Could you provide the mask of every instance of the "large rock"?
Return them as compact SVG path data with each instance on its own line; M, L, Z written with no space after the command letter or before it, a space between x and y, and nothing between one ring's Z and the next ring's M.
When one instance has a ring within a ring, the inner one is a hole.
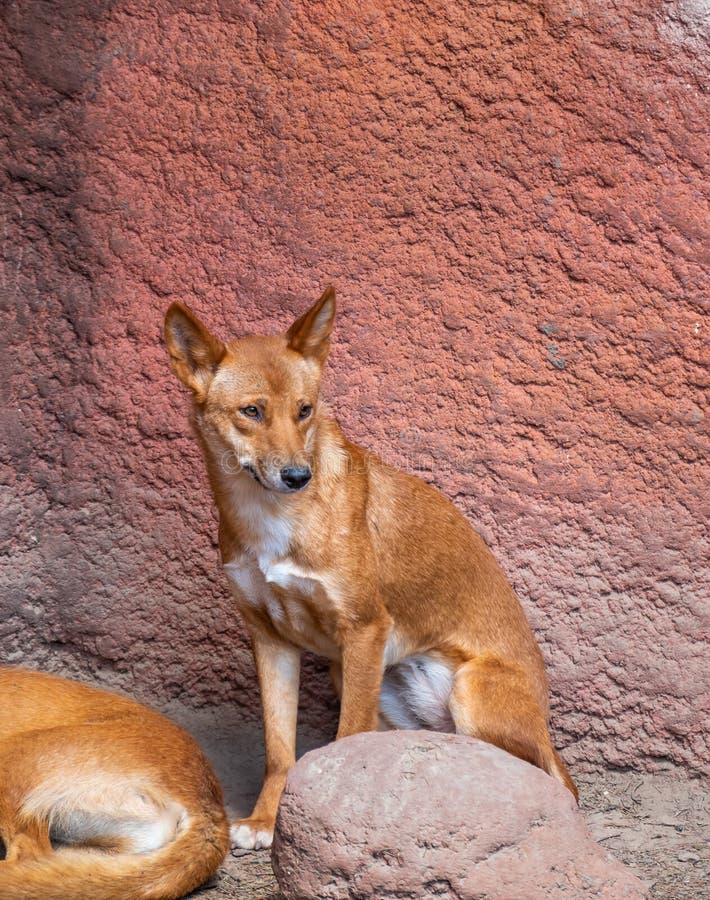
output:
M634 899L646 896L641 882L593 841L570 793L542 771L486 743L460 736L417 732L356 735L305 755L291 771L279 810L272 859L281 890L288 900L359 898L436 898L520 900L547 897L585 898L594 897Z

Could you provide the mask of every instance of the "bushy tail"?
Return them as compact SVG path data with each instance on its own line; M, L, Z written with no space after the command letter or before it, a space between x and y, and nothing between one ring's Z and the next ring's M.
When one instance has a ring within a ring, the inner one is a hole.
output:
M112 854L89 848L66 847L42 859L0 863L0 900L90 900L172 900L183 896L196 888L215 872L229 849L229 832L226 818L222 821L203 815L192 814L185 832L160 849L144 854Z
M577 788L559 754L550 746L542 754L542 758L539 766L548 774L562 783L571 791L578 804L579 802L579 796Z

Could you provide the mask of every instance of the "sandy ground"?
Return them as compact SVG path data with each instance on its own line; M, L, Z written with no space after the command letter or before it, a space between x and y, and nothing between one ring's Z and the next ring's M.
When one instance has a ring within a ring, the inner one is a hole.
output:
M593 836L611 853L626 864L649 886L649 897L670 900L710 900L710 855L707 850L710 833L710 791L701 781L688 779L678 772L641 776L630 773L608 772L600 775L576 775L583 810ZM231 814L240 816L248 813L258 790L263 769L263 745L260 727L239 725L229 710L214 710L196 713L174 706L166 711L195 734L207 751L224 786L227 804ZM235 851L227 860L215 879L193 895L203 900L234 898L241 900L277 900L280 896L271 868L269 851ZM320 744L323 740L312 734L302 733L299 737L299 754Z

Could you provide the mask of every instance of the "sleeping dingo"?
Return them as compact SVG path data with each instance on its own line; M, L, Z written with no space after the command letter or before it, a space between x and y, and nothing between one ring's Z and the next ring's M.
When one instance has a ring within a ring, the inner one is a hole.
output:
M127 698L47 674L0 665L0 838L5 847L5 859L0 858L0 900L171 900L186 895L215 872L229 849L229 831L220 787L204 754L192 737L168 719Z

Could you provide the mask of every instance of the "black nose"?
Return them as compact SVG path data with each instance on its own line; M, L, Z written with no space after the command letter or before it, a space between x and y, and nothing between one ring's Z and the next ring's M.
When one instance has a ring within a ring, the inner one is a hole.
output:
M291 489L296 490L303 488L310 480L313 475L309 466L293 466L282 468L280 472L281 479L286 486Z

